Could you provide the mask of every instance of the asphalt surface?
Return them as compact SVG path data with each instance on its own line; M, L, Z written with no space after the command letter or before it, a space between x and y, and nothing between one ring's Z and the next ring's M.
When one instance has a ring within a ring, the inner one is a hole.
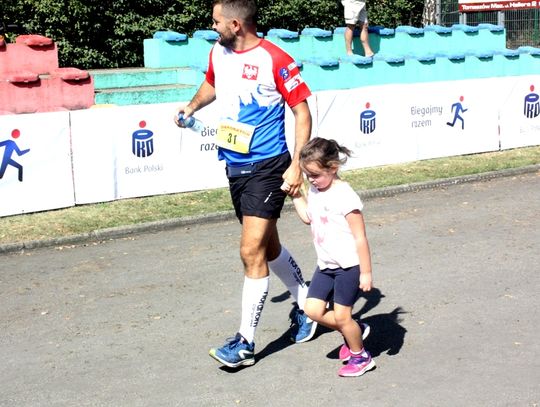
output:
M0 406L9 406L391 406L537 406L540 402L540 343L536 337L540 321L540 173L538 167L368 192L364 194L367 229L373 256L375 290L356 304L355 313L371 326L371 334L365 342L378 367L359 378L338 378L340 335L320 328L313 341L295 345L288 340L289 314L293 302L277 278L271 279L270 292L256 336L256 365L238 370L225 369L208 356L208 348L221 344L238 330L242 277L238 251L239 224L228 214L116 229L88 235L0 248ZM309 229L288 209L279 222L282 241L295 256L308 281L316 264Z

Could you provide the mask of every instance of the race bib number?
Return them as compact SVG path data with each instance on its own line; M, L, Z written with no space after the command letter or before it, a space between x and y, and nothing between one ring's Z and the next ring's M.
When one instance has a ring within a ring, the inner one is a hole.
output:
M255 126L250 125L230 120L225 120L220 122L217 132L216 140L216 144L221 147L230 150L240 153L248 153L250 150L250 145L253 134L254 134Z

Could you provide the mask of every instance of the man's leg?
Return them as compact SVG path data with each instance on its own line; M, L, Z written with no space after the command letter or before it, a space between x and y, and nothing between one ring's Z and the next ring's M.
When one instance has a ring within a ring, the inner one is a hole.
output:
M354 1L348 0L341 0L342 4L344 8L344 18L346 26L344 34L345 46L347 55L353 55L353 38L354 32L358 19L359 13L361 9L358 4Z
M352 46L354 32L355 24L347 24L345 29L344 36L345 40L346 54L349 55L353 55L353 51Z
M362 46L364 50L364 56L369 57L374 55L374 53L371 48L369 42L368 24L367 21L364 23L360 23L360 39Z
M300 268L292 256L285 247L280 244L277 227L275 227L268 244L268 253L267 255L269 268L283 283L291 294L301 310L303 310L305 302L307 296L308 288L305 282Z
M281 245L276 225L274 225L274 229L269 238L267 255L269 268L283 283L294 298L298 306L294 311L292 318L291 329L291 340L296 343L300 343L305 342L312 338L315 333L317 327L317 323L310 319L304 312L304 307L308 291L308 287L304 280L301 270L297 263L285 247Z
M239 332L248 342L252 343L254 339L255 333L268 292L269 282L269 271L266 256L268 243L273 230L275 230L276 219L265 219L253 216L243 216L242 231L240 250L240 254L244 267L245 276L242 300L242 312L241 323Z
M229 367L238 367L242 365L253 365L255 361L254 356L254 342L255 332L261 317L269 286L269 272L266 257L267 247L271 230L275 227L276 219L265 219L252 216L244 216L242 220L242 232L240 246L240 254L244 267L245 276L242 294L242 311L240 327L238 333L221 348L211 349L209 355Z

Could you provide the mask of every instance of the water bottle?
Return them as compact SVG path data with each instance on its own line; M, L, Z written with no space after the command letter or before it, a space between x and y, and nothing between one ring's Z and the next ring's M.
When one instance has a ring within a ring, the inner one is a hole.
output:
M191 116L186 119L184 119L183 113L179 113L178 118L179 122L183 123L185 127L199 133L203 131L205 126L204 125L201 121L197 119L193 116Z

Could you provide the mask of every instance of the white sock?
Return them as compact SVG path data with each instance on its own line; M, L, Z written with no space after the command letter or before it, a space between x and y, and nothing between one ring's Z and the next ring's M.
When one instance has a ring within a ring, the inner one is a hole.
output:
M277 258L268 262L269 267L274 274L283 282L296 301L300 309L303 311L307 295L308 287L303 278L301 270L291 255L285 247L281 245L281 252Z
M269 289L269 277L265 277L260 279L254 279L245 277L244 282L242 296L242 314L239 332L249 343L253 343L256 329L259 322L260 318Z
M355 356L356 357L363 356L361 357L366 357L368 356L365 350L365 348L362 348L361 351L357 352L352 352L354 351L350 350L351 355Z

